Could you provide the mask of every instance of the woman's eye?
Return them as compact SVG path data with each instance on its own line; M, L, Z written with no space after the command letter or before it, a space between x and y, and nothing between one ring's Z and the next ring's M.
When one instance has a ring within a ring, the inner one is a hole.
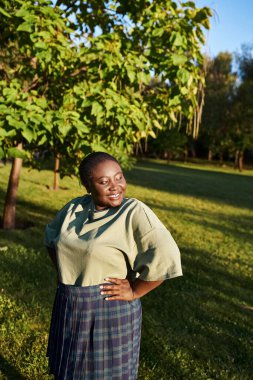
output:
M101 185L105 185L109 182L107 181L101 181L100 183Z
M118 181L122 180L123 176L121 175L116 177L116 181Z

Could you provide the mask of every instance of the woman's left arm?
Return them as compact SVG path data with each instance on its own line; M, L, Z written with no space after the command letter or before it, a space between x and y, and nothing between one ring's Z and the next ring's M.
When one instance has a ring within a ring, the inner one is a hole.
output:
M131 287L130 282L126 279L106 278L105 280L111 283L100 286L102 296L103 295L109 296L104 299L109 301L114 300L120 300L131 301L140 298L146 294L160 285L164 281L145 281L137 279Z

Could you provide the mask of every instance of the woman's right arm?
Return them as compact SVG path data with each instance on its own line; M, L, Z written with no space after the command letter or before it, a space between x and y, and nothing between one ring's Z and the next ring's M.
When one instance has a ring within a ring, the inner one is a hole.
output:
M58 270L56 255L56 252L55 247L48 247L47 245L47 248L49 255L56 270Z

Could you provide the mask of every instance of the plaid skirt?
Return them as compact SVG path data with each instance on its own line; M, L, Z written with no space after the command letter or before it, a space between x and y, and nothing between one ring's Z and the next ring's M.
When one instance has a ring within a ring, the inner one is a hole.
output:
M56 380L136 380L138 368L141 330L141 300L127 301L104 301L105 296L100 294L99 285L84 287L78 287L69 285L59 284L57 290L53 308L49 337L47 353L49 360L49 372L54 375Z

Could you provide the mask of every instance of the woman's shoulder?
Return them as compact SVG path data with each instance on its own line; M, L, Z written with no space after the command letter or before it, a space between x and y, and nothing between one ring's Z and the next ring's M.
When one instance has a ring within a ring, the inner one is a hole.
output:
M91 202L91 195L89 194L84 194L86 195L82 195L72 199L68 204L73 204L74 206L79 205L84 206Z
M153 212L149 206L143 202L136 198L125 198L126 203L133 209L135 209L141 211L145 211L149 213L149 212L153 213Z
M91 196L87 194L88 195L84 195L76 197L72 199L68 202L60 209L58 213L66 213L70 212L74 210L77 211L80 207L80 210L84 208L85 208L86 205L90 203L91 199Z
M135 198L126 198L126 204L130 206L129 207L133 213L135 219L140 223L147 222L150 226L152 228L159 227L157 226L161 227L161 223L157 216L156 215L148 205L147 205L143 202Z

